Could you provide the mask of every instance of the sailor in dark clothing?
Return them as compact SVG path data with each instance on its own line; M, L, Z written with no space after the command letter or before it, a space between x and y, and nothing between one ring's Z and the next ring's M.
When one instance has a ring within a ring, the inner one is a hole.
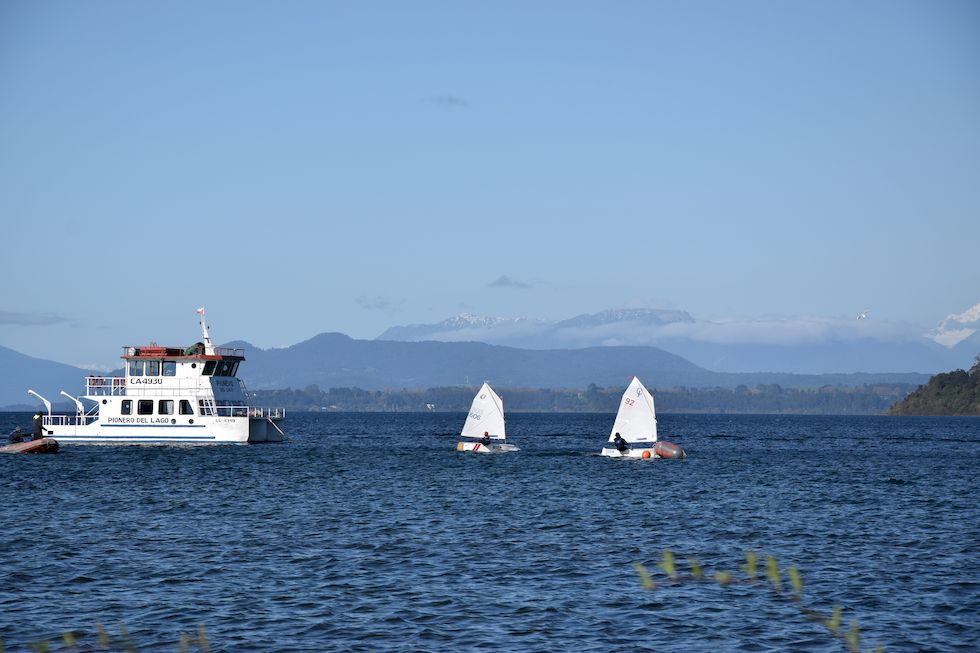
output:
M43 439L45 432L51 433L51 431L43 427L42 420L42 415L40 411L37 411L34 416L33 421L33 440Z
M621 454L626 452L629 446L627 442L617 431L614 436L613 442L616 448Z
M490 444L490 437L488 433L489 432L485 432L483 436L479 442L485 446L489 446Z
M25 435L22 431L20 426L16 426L14 430L9 436L9 442L12 444L23 442L25 439Z

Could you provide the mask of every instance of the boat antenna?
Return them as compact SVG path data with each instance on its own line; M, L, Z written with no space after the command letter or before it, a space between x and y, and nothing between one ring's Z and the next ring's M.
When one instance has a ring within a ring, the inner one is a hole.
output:
M211 341L207 325L205 323L205 307L201 307L196 310L196 312L199 316L200 325L205 352L206 355L215 355L214 347Z

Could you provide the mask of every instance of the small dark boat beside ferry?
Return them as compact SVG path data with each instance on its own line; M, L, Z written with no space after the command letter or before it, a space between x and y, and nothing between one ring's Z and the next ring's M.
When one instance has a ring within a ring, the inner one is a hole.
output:
M57 453L59 446L58 441L53 438L44 437L39 439L30 439L23 441L0 446L0 453L31 453L35 454L48 453Z

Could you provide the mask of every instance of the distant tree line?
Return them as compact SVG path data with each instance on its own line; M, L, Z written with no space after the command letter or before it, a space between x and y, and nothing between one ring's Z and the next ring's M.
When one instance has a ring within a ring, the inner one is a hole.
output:
M735 388L699 388L677 387L653 390L657 410L661 412L698 413L866 414L881 414L913 389L911 384L881 384L850 387L825 385L819 388L784 388L776 383L749 388L743 384ZM468 410L477 388L462 386L440 387L421 390L395 389L370 391L357 388L331 388L323 391L315 384L302 389L291 389L250 391L250 405L281 406L294 411L399 412L435 411L456 412ZM585 389L497 388L507 412L616 412L624 388L600 388L593 384Z
M926 385L920 386L906 397L891 407L888 413L894 415L964 416L980 416L980 354L969 371L958 370L933 376Z

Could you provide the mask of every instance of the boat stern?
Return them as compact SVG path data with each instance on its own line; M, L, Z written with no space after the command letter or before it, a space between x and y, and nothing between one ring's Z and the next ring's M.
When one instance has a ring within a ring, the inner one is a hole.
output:
M285 434L278 424L285 416L284 409L253 408L249 410L248 443L281 442L285 441Z

